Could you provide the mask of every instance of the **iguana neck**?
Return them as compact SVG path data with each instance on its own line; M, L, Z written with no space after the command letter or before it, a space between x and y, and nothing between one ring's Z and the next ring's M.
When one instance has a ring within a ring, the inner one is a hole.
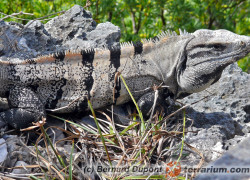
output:
M139 53L133 57L133 53L130 53L130 56L124 56L121 60L121 66L119 70L125 78L132 78L138 76L149 76L154 77L157 81L162 82L169 87L168 89L174 93L176 92L178 87L176 75L177 75L176 70L185 60L185 49L189 41L195 37L190 34L179 36L173 36L162 38L158 41L154 42L150 41L143 43L141 53ZM128 49L127 46L125 52L122 48L122 52L128 54ZM135 55L136 53L131 46L130 52L134 52Z

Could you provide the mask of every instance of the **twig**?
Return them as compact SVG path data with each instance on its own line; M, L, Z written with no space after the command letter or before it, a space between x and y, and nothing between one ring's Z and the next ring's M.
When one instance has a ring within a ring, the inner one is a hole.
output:
M22 15L28 15L32 16L35 14L30 13L26 13L21 11L18 13L14 13L10 15L8 15L2 12L0 12L0 14L5 15L3 16L6 16L1 19L0 20L1 21L10 17L21 20L29 20L31 19L27 19L15 17L15 16Z
M27 174L14 174L10 173L12 174L0 173L0 180L1 178L1 177L5 177L17 179L25 179L29 180L30 178L28 177L33 175L34 176L42 176L45 174L41 173ZM4 179L6 178L2 178Z
M210 95L206 96L202 98L201 99L194 102L190 104L184 106L174 112L169 115L164 119L161 121L159 121L155 124L154 125L146 134L145 136L143 135L140 139L136 147L135 148L136 150L139 144L144 142L146 138L151 132L158 124L163 122L167 120L171 117L173 116L184 109L190 106L199 102L208 97L210 97L208 96ZM131 156L131 160L135 155L135 149Z
M28 147L26 144L25 145L21 139L20 142L24 147L25 147L32 153L29 153L35 157L38 157L47 167L49 169L53 169L53 171L57 174L60 179L64 180L64 178L62 174L64 172L59 172L53 165L40 155L31 149L29 148Z

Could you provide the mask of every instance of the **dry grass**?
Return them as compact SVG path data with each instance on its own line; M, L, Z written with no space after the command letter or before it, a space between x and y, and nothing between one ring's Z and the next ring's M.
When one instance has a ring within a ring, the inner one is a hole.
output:
M128 117L130 122L127 126L114 123L113 113L111 117L104 112L98 112L104 115L107 119L101 119L96 116L94 111L89 103L93 116L91 116L96 124L97 128L84 124L80 124L52 115L48 115L64 121L66 125L65 129L57 127L51 127L44 129L45 118L26 130L30 130L36 128L40 128L40 135L35 146L32 148L27 146L23 143L29 150L31 155L36 158L34 164L24 168L32 168L34 173L30 174L26 174L22 176L23 178L40 179L95 179L98 175L100 179L166 179L166 170L159 174L135 175L131 171L134 166L147 167L165 167L168 162L174 160L178 162L181 160L184 145L198 154L201 158L199 166L203 164L204 157L197 149L184 142L185 134L185 118L186 120L185 110L188 105L184 106L167 116L158 112L150 117L150 121L141 121L142 115L132 114ZM49 128L55 128L67 135L65 139L62 139L54 143L46 133ZM120 173L114 172L97 172L97 165L104 167L129 167L129 172L124 172ZM56 144L64 142L71 149L65 150L65 146L61 147ZM88 166L95 170L89 173L85 171ZM13 178L14 174L6 174L3 176ZM42 140L44 143L44 148L38 145ZM185 179L183 173L178 179Z

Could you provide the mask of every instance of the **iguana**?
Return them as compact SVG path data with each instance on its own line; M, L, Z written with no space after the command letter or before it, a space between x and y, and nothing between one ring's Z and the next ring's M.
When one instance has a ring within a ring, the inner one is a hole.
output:
M124 43L119 47L99 49L87 49L79 51L69 51L22 61L0 61L0 97L8 98L9 110L0 113L0 119L6 122L16 128L24 128L31 124L31 122L39 120L42 116L46 116L46 111L52 111L55 113L71 113L88 110L87 98L91 101L93 108L96 109L113 104L122 104L129 101L130 97L124 85L119 79L119 72L123 76L129 88L136 100L145 99L153 90L149 87L163 85L165 88L164 92L174 98L182 98L190 94L204 90L212 84L218 81L225 67L247 55L250 51L250 37L236 34L226 30L207 30L198 30L193 33L180 32L181 35L164 33L160 34L157 39L134 43ZM144 108L142 102L140 108Z

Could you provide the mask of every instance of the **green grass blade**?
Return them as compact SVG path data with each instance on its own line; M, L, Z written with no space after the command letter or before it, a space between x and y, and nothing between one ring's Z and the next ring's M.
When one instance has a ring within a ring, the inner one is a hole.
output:
M120 73L120 78L122 79L123 83L126 88L126 89L128 92L132 100L136 107L138 113L141 120L141 124L142 124L141 128L141 132L144 133L144 132L146 128L146 127L143 117L142 113L139 108L133 96L126 83L122 75Z
M72 169L73 165L72 167L73 159L74 145L74 139L72 142L72 147L70 157L69 170L69 180L72 180Z
M135 122L133 123L124 129L120 134L120 135L124 135L127 131L131 129L137 125L138 125L138 122Z
M186 122L185 124L186 120L186 112L184 108L183 113L184 117L183 118L183 131L182 144L180 154L177 160L177 164L179 162L182 156L184 146L185 132L185 128Z
M39 178L38 178L33 175L29 176L30 179L35 180L43 180Z
M68 120L62 118L51 114L47 114L50 116L66 122L74 125L89 132L93 134L98 135L98 133L92 130L86 128L78 124ZM106 141L114 145L116 145L114 142L108 139L104 138L105 140Z
M184 115L183 120L183 132L182 141L180 153L175 165L173 166L172 170L174 170L179 162L182 156L183 152L184 145L185 133L185 128L186 122L185 124L186 120L186 112L184 108L183 110L183 117Z
M78 124L73 122L60 117L50 114L47 114L50 116L58 119L63 121L74 125L89 132L95 134L95 135L98 134L98 133L92 130L86 128Z
M94 118L94 120L96 124L99 134L101 138L101 140L102 142L107 155L108 159L109 162L111 167L112 167L111 159L110 158L107 148L105 144L105 141L100 128L99 125L98 121L97 121L95 113L90 101L88 99L88 104Z
M52 142L45 130L43 126L41 126L41 130L43 134L45 134L47 141L48 139L49 144L51 147L58 160L62 167L63 166L65 169L66 167L66 166L62 158L57 152L54 147Z

